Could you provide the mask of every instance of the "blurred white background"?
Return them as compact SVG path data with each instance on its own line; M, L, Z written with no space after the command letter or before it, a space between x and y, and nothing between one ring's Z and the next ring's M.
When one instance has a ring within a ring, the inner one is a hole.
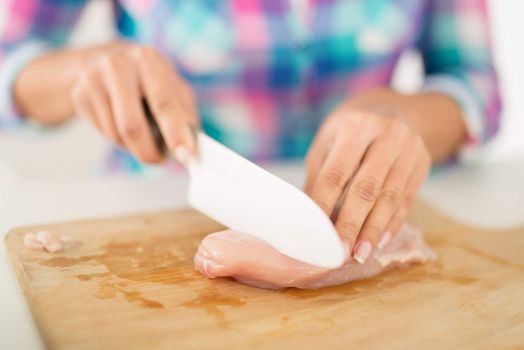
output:
M524 39L522 35L524 31L524 23L521 15L524 11L524 2L513 0L489 0L492 22L495 57L500 77L504 103L504 116L502 128L497 138L490 146L487 152L486 161L501 160L524 157L524 100L523 96L524 90Z
M16 176L26 179L49 179L58 180L92 176L101 165L110 146L84 121L77 120L54 130L34 130L26 129L15 132L0 133L0 176ZM491 0L489 3L491 12L495 54L500 76L505 108L502 129L498 136L487 148L482 163L524 157L524 97L520 96L524 91L524 40L521 36L524 31L522 16L524 12L524 1L510 0ZM113 35L110 11L110 1L92 0L72 37L72 45L86 45L107 40ZM413 89L419 82L420 65L416 56L407 54L402 61L394 85L405 90Z

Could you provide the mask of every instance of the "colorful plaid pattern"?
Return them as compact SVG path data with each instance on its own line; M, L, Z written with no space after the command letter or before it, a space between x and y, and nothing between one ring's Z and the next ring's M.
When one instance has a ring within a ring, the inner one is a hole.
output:
M470 136L472 144L483 143L496 133L499 123L500 105L496 77L490 52L487 10L485 0L294 0L302 3L302 11L297 11L292 0L232 0L228 1L194 0L165 1L155 0L122 0L114 2L115 22L119 33L126 39L157 47L172 58L178 69L194 88L198 98L200 115L206 132L228 146L253 159L302 157L321 121L335 105L352 94L376 87L389 85L400 53L409 48L418 47L422 54L428 79L438 77L452 80L473 105L442 86L442 90L477 112L473 122L481 126ZM7 22L4 29L0 28L0 57L6 58L29 41L40 41L52 47L62 47L85 4L83 0L4 0ZM0 111L0 124L8 124L7 119L14 114L6 108ZM132 164L129 169L137 169L136 162L122 162L120 151L118 164Z

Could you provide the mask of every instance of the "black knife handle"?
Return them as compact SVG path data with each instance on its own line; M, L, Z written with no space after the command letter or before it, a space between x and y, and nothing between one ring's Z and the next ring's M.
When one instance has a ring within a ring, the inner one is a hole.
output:
M147 120L157 148L161 154L165 156L167 153L167 146L157 123L146 100L143 97L142 102L143 109Z

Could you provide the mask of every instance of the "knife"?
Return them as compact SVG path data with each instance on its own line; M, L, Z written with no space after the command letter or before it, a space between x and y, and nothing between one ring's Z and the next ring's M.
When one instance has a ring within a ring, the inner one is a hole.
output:
M347 253L331 220L310 197L300 190L237 154L201 132L196 132L198 156L192 159L188 165L190 178L188 194L188 201L191 206L218 222L234 230L251 235L268 243L281 253L295 259L311 265L329 269L340 267L344 263Z

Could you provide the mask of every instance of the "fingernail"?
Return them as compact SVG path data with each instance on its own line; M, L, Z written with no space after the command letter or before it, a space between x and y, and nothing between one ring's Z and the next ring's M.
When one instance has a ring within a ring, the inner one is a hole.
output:
M178 146L175 148L174 155L175 157L182 165L187 166L191 160L192 157L188 149L184 146Z
M384 249L389 242L390 242L392 238L392 234L389 230L384 233L379 242L377 245L378 249Z
M354 255L354 259L361 264L364 264L371 252L372 248L371 243L367 241L363 241L359 243L357 247Z

